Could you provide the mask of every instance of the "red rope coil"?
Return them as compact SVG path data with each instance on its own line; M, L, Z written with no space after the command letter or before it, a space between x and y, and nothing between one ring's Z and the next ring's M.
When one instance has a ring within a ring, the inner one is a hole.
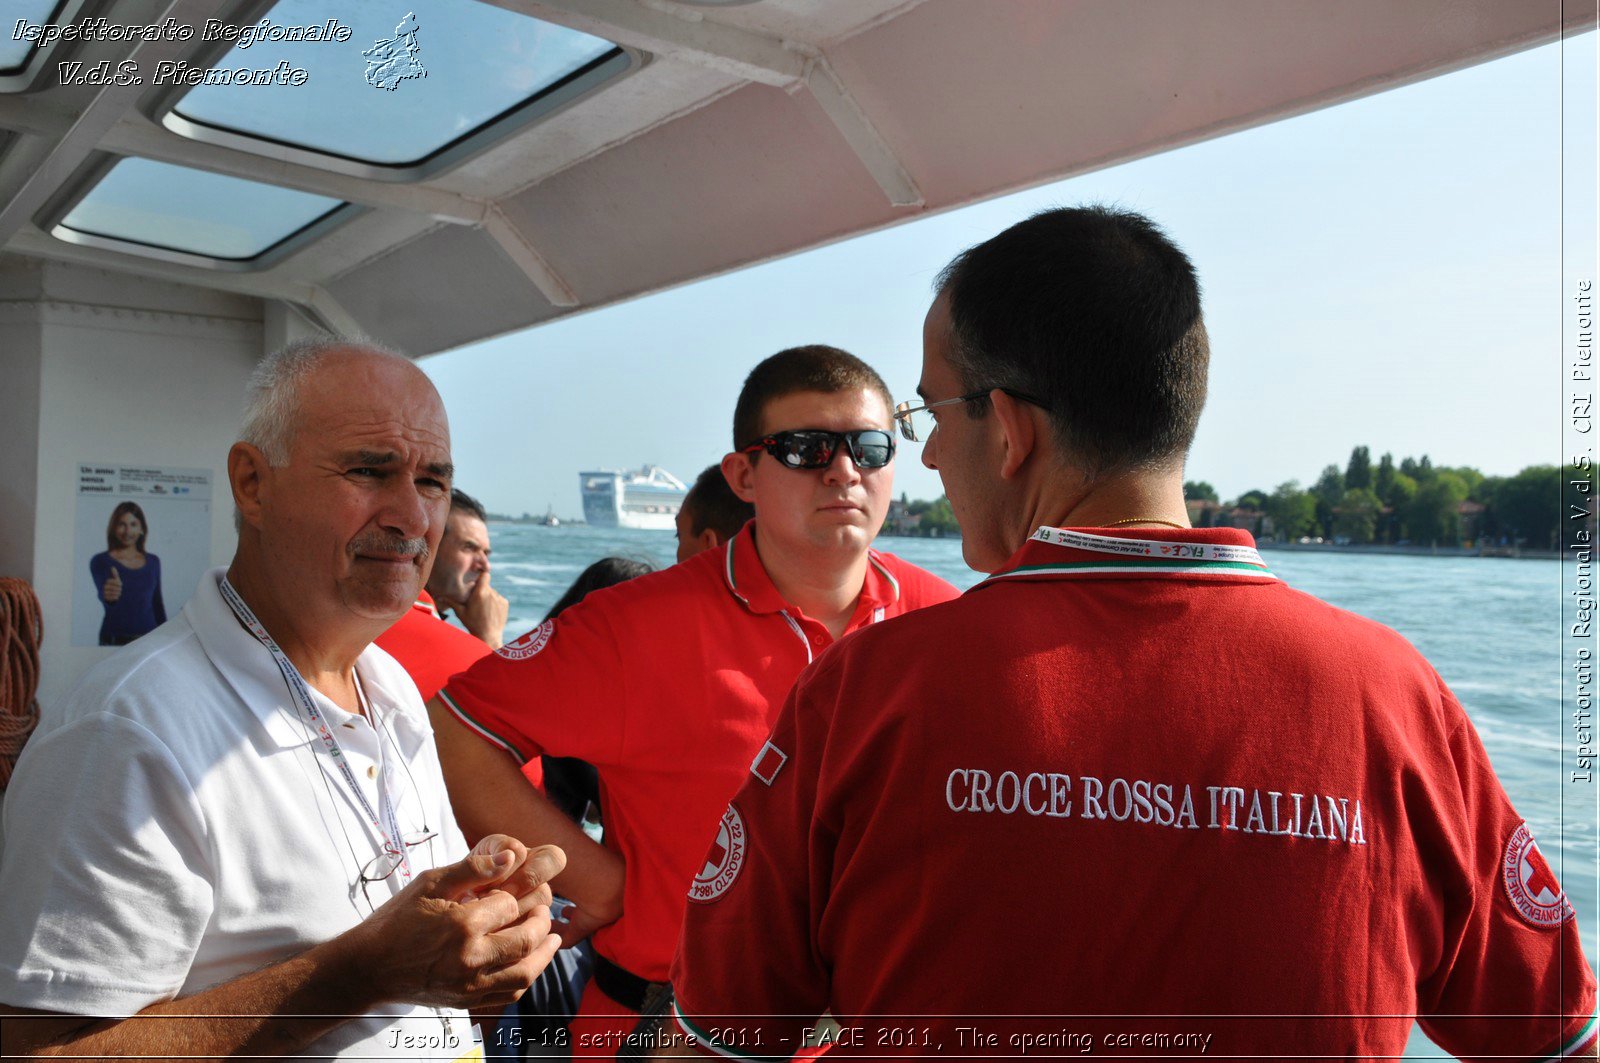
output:
M42 616L38 599L26 580L0 576L0 790L7 788L17 758L38 722L37 694L40 672L40 648L43 632Z

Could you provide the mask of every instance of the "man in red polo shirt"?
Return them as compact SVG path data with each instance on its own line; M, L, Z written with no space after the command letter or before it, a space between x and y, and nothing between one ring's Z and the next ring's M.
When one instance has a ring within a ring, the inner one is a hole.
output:
M690 890L717 891L716 871L703 859L730 798L761 753L778 708L798 673L847 633L956 595L945 581L871 547L891 499L894 446L888 390L872 368L835 347L813 346L782 351L755 367L744 385L734 416L734 448L721 465L730 487L755 507L756 519L728 543L669 568L596 593L451 681L430 707L453 804L467 834L490 833L489 824L517 824L522 836L560 843L568 855L567 871L553 883L557 892L576 901L575 937L596 929L597 970L572 1029L574 1054L612 1056L644 1007L660 998ZM596 845L524 784L514 765L545 753L582 758L599 769L606 817L605 849Z
M431 699L451 676L463 671L499 645L507 607L506 599L490 589L488 575L488 537L482 506L464 492L453 489L450 513L440 551L430 572L428 584L410 610L376 640L376 644L396 659L416 684L424 701ZM468 612L476 619L483 618L481 638L442 620L431 591L441 585L460 588L459 601L475 603ZM541 763L535 760L524 769L530 782L537 787L543 782ZM443 545L455 537L450 550Z
M492 652L488 645L468 633L445 622L437 613L432 596L424 589L409 611L376 640L376 644L396 659L415 682L424 699L432 698L452 675L464 671L480 658Z
M485 509L477 500L460 490L452 490L450 517L429 575L427 590L435 605L434 612L442 616L454 615L455 622L491 649L501 647L509 608L508 600L491 586L491 545Z
M501 644L509 602L490 587L490 545L483 506L460 489L453 489L447 526L424 589L411 609L375 641L377 645L396 659L415 682L424 701L431 700L450 677L462 672ZM456 604L457 614L476 634L450 624L441 617L434 594ZM524 777L536 788L544 784L542 763L537 757L523 766Z
M843 1025L833 1055L997 1056L1076 1052L1258 1058L1395 1058L1403 1053L1415 1015L1438 1044L1468 1058L1594 1055L1595 984L1566 895L1497 780L1468 717L1433 669L1396 633L1288 588L1270 572L1243 531L1187 527L1182 470L1204 398L1208 354L1197 281L1187 257L1141 215L1094 208L1047 211L962 254L943 274L925 326L921 400L896 414L945 485L971 566L993 575L959 599L849 639L801 676L707 859L714 887L691 897L673 977L678 1045L727 1056L786 1057L805 1045L825 1008Z
M430 568L426 586L409 612L377 639L377 644L400 662L416 684L425 702L433 697L446 681L500 645L509 603L490 587L489 542L485 510L475 499L459 489L451 489L451 506L444 535ZM442 620L439 602L454 603L458 614L471 615L473 634Z

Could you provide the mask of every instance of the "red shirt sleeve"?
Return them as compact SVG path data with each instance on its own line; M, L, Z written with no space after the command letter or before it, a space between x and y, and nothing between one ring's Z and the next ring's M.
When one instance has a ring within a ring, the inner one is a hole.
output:
M808 1044L803 1040L829 1002L829 969L819 950L817 928L829 892L835 836L833 828L814 819L827 722L810 693L817 677L808 671L789 695L769 740L755 758L750 773L730 806L700 876L695 879L672 971L677 1022L683 1034L705 1052L753 1058L787 1058Z
M451 676L467 669L475 662L491 652L486 643L414 607L377 639L377 645L396 659L416 684L424 702L432 699Z
M453 677L440 692L441 699L469 729L526 763L544 754L579 758L596 765L617 764L626 727L626 672L621 646L605 609L595 605L608 597L596 594L479 660L468 672Z
M1471 891L1445 899L1446 949L1438 969L1417 988L1421 1026L1437 1044L1464 1060L1569 1055L1595 1039L1596 981L1582 950L1576 919L1546 857L1540 853L1526 822L1517 814L1493 772L1476 730L1441 680L1446 709L1459 720L1449 739L1449 753L1455 764L1464 819L1460 836Z

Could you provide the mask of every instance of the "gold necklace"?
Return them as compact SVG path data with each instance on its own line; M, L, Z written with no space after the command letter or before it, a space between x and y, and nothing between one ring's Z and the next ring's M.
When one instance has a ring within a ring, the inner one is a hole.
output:
M1117 521L1101 526L1108 528L1137 523L1158 524L1185 531L1185 526L1177 523L1156 518L1140 518L1136 517Z

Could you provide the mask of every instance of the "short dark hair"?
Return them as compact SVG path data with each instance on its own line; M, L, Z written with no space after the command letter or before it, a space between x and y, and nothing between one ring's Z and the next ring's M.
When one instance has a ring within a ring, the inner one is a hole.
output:
M462 513L472 516L487 523L487 514L485 508L474 498L458 488L453 488L451 494L450 518Z
M654 566L647 561L621 557L609 556L594 562L583 571L544 616L546 620L553 619L592 592L624 582L655 571Z
M738 497L728 484L719 464L713 464L701 472L683 500L682 508L688 512L691 530L696 537L709 528L714 530L722 540L732 539L746 523L755 516L754 506Z
M1188 453L1204 403L1209 353L1197 276L1189 259L1150 219L1132 212L1094 205L1046 210L961 253L939 275L935 288L947 297L951 329L950 358L965 390L1004 388L1036 397L1048 407L1057 442L1094 474L1163 465ZM989 404L981 400L968 405L969 416L983 417Z
M761 438L763 417L768 403L790 394L809 391L829 393L865 388L878 392L891 410L894 403L887 386L879 374L859 358L841 349L825 345L809 345L785 349L763 360L747 376L736 404L733 422L733 445L737 450Z
M140 554L145 554L145 546L148 534L149 526L142 508L137 503L130 501L123 501L115 507L108 522L106 535L109 551L113 551L121 548L121 544L116 535L116 525L125 514L132 514L139 520L141 532L134 546Z

